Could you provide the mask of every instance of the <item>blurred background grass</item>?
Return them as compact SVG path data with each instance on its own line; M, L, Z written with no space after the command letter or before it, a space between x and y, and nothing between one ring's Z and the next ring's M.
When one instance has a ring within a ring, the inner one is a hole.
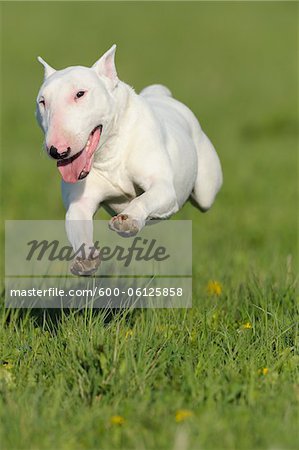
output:
M159 82L168 86L176 97L185 103L195 112L203 128L213 142L221 158L224 172L224 186L212 210L204 216L188 204L175 217L193 219L193 253L195 279L215 277L240 281L250 271L264 275L285 276L288 254L296 259L297 211L297 20L298 4L293 2L31 2L2 2L2 187L5 219L64 219L64 212L60 195L60 177L55 164L48 159L42 149L42 135L34 118L35 98L43 77L43 69L35 59L39 54L57 69L72 65L90 65L114 43L118 45L116 61L120 78L138 90L149 84ZM107 217L102 211L97 217Z

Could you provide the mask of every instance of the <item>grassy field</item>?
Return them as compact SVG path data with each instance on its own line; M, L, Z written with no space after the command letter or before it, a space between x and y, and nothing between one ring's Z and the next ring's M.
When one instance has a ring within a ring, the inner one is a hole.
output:
M64 215L60 194L59 173L42 151L42 136L34 120L35 97L42 80L42 67L35 61L38 54L56 68L77 64L90 65L115 42L118 46L117 61L119 77L139 90L147 84L161 82L169 86L175 96L190 106L218 150L224 169L224 185L212 210L203 216L188 203L174 218L193 220L193 308L189 310L138 310L112 315L107 312L60 313L28 312L21 315L0 306L0 443L4 450L31 449L164 449L183 450L252 449L289 450L299 448L299 366L298 299L296 291L297 257L297 187L298 99L297 32L298 4L291 2L234 3L142 2L2 2L2 106L2 140L1 151L3 214L4 219L62 219ZM108 217L101 211L99 218Z

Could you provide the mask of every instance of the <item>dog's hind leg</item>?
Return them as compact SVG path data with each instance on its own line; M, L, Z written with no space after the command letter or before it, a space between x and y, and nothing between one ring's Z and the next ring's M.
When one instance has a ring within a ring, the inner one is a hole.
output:
M208 138L200 128L196 127L197 128L194 133L194 139L197 150L198 166L198 172L194 187L190 197L191 202L196 204L202 212L208 211L212 205L218 192L221 187L223 179L221 165L217 154L212 144Z

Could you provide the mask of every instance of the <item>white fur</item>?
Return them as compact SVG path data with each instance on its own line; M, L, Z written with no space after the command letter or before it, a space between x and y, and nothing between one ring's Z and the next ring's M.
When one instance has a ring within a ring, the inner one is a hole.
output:
M62 196L67 211L66 218L66 227L69 240L76 251L83 242L92 246L92 219L101 204L115 213L126 215L113 217L109 225L112 229L123 234L132 234L141 229L150 218L167 218L179 210L190 197L196 202L200 209L205 211L210 208L222 184L222 173L219 159L213 146L202 130L195 116L186 106L173 98L170 91L164 86L158 85L148 86L138 96L132 88L118 79L114 63L115 45L90 68L77 66L57 71L40 59L45 68L45 79L38 95L37 118L45 134L45 144L49 147L55 138L56 145L71 146L71 155L76 154L84 148L91 130L99 124L104 125L99 145L95 153L91 172L85 179L73 184L62 181ZM85 88L89 92L79 101L72 103L72 93ZM45 99L46 104L45 108L38 103L40 98Z

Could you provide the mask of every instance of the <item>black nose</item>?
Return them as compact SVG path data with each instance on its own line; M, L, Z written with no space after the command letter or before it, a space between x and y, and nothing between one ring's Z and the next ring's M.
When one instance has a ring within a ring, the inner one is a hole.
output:
M56 148L53 146L51 146L49 152L50 156L55 159L60 160L58 159L63 159L67 158L70 153L71 149L72 148L68 147L67 150L61 153L58 152L57 148Z

